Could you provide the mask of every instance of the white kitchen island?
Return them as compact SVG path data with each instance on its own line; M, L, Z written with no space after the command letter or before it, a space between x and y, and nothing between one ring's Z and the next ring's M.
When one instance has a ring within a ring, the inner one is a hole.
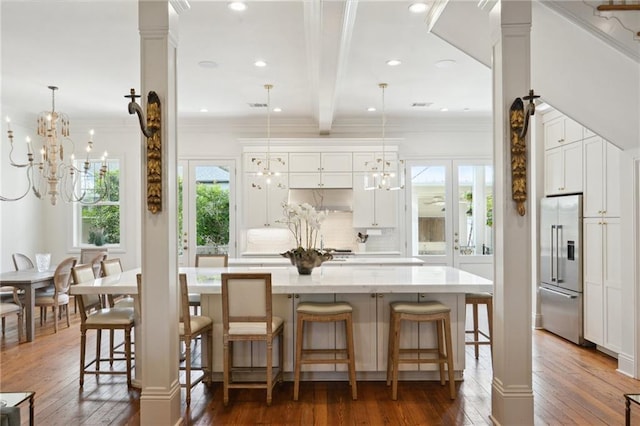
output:
M492 292L492 281L454 268L435 266L358 266L342 265L341 267L323 266L315 268L311 275L299 275L294 266L266 266L215 268L180 268L180 272L187 274L190 293L201 293L202 313L214 320L214 338L213 342L214 370L217 379L221 379L222 365L222 348L221 285L220 277L222 272L268 272L272 274L273 312L285 320L284 362L285 378L291 379L294 359L295 309L300 301L346 301L353 305L356 368L359 380L385 380L386 369L389 313L389 303L397 301L419 301L437 300L451 307L453 351L456 374L460 379L465 366L464 342L466 309L465 294L469 292ZM136 269L121 274L97 279L93 282L76 284L71 289L73 294L93 293L136 294ZM305 333L305 346L318 347L344 347L344 334L341 327L331 323L314 324ZM233 363L237 366L263 366L265 357L265 347L255 343L245 343L244 347L237 343ZM414 325L403 331L403 343L430 347L435 341L435 333L429 324ZM342 365L313 365L303 375L304 380L346 380L346 371ZM438 377L435 365L420 365L420 371L401 371L401 379L434 379Z

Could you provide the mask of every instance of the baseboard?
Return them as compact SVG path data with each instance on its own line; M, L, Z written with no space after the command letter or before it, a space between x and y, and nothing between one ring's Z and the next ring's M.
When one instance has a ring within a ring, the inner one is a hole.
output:
M639 375L636 371L635 366L635 361L633 356L624 353L620 353L618 356L618 367L616 371L629 377L637 379Z
M538 313L533 313L532 316L533 316L532 321L533 319L534 329L543 329L542 323L542 319L543 319L542 315Z

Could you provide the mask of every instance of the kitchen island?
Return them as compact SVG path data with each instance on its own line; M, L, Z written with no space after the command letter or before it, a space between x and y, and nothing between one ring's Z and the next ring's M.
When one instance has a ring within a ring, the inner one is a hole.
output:
M285 378L291 379L293 370L295 325L295 311L298 304L304 301L324 302L343 301L352 303L353 309L356 368L359 380L385 380L386 369L389 313L389 304L396 301L419 301L437 300L451 308L454 363L457 378L461 378L465 363L464 348L466 311L465 294L469 292L491 292L493 287L492 282L476 275L450 267L430 266L323 266L315 268L311 275L299 275L294 266L206 268L180 268L180 272L187 274L190 293L201 293L202 314L212 317L214 324L213 352L215 377L220 380L222 368L221 272L267 272L272 274L273 312L285 320L284 364ZM93 282L76 284L71 289L73 294L93 293L136 294L136 269L121 274L97 279ZM312 325L305 333L310 347L344 347L344 335L342 328L330 323ZM234 352L234 366L264 366L265 348L257 343L236 344ZM347 380L343 365L316 365L303 372L303 380ZM435 341L435 331L426 324L418 326L412 323L403 335L403 343L432 347ZM421 365L414 370L401 371L400 379L435 379L439 377L434 365Z
M344 255L336 254L332 260L324 262L321 266L416 266L423 265L424 261L418 258L408 257L410 258L400 257L366 257L359 255ZM227 260L230 267L239 266L239 267L260 266L268 267L275 266L290 266L291 264L288 258L280 256L275 256L261 257L257 256L253 257L231 258Z

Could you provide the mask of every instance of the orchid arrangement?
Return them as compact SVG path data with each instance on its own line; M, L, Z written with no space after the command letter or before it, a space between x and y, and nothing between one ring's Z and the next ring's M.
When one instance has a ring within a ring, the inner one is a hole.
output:
M284 222L287 224L295 239L298 249L315 250L319 235L322 222L327 218L327 211L318 212L314 207L307 203L298 204L296 203L283 203L284 215Z

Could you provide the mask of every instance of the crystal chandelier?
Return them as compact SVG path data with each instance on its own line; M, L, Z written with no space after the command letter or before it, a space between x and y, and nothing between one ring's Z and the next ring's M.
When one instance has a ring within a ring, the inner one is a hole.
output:
M398 190L403 189L405 184L403 167L404 161L396 159L392 161L386 158L385 135L386 120L385 107L385 90L387 87L387 83L381 83L378 85L382 92L382 135L381 139L382 147L382 152L380 157L369 162L365 162L365 166L370 168L370 173L365 174L364 183L365 190Z
M265 84L264 87L267 91L267 105L266 103L267 111L267 149L265 158L252 158L251 162L261 169L255 174L260 178L269 186L272 182L272 177L280 175L280 172L272 170L271 166L273 162L283 165L285 164L284 160L279 157L272 157L270 149L271 127L271 122L270 91L274 86L270 84ZM262 189L262 185L259 183L252 183L253 188ZM278 183L278 187L285 187L280 183Z
M70 132L68 115L55 110L55 92L58 88L54 86L47 86L52 92L52 106L50 111L41 112L37 119L37 134L43 143L40 151L40 161L35 161L31 139L27 136L27 163L18 163L13 160L14 136L10 126L10 119L7 117L7 132L10 145L9 160L11 166L26 169L28 185L25 191L14 197L7 197L0 195L0 201L16 201L22 199L32 190L36 196L41 199L49 195L51 204L56 206L58 198L66 202L79 202L85 204L95 204L108 194L108 189L105 177L108 171L106 156L107 152L101 157L101 166L94 171L89 157L93 147L93 130L90 131L90 136L86 149L86 158L81 167L76 166L73 141L69 138ZM65 157L68 152L70 156Z

